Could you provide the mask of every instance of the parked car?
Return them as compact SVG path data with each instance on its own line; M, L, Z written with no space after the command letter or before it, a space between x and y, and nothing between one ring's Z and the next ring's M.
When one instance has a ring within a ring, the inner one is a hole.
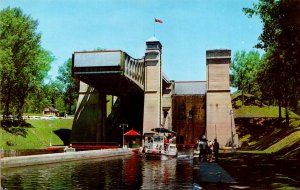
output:
M41 119L46 120L52 120L59 119L59 117L53 115L50 115L46 116L42 116Z

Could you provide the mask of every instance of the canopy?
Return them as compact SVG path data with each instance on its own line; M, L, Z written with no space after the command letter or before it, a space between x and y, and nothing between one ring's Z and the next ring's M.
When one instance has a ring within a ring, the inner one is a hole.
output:
M152 129L151 130L151 131L165 133L169 133L176 134L176 132L168 129L166 128L154 128Z
M132 129L132 130L129 131L124 134L124 136L142 136L140 134Z

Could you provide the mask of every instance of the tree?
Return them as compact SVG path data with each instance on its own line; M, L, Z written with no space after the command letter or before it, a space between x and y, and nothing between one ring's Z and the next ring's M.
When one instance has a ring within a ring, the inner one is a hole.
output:
M48 99L46 86L42 85L40 87L35 89L34 92L30 92L27 97L25 101L24 110L24 112L29 113L41 113L43 109L47 106L51 105L51 101L52 100Z
M36 30L38 25L38 21L33 19L28 15L23 14L22 10L18 8L5 8L0 13L0 45L1 49L0 51L1 73L1 99L4 105L4 116L7 116L12 113L16 115L18 119L22 119L23 106L24 106L26 97L30 92L35 90L36 86L42 83L43 80L50 68L50 64L53 60L53 56L41 47L40 42L41 34L37 33Z
M50 81L48 84L44 85L44 89L46 90L44 90L46 93L47 99L50 100L50 104L48 104L54 107L56 107L57 100L63 95L63 83L62 85L59 81L55 80L57 81Z
M297 14L299 18L300 7L298 1L290 0L261 0L256 4L254 4L253 8L245 8L244 12L250 16L256 15L260 17L263 23L263 31L259 38L259 42L256 46L263 49L267 52L266 63L264 67L268 69L265 71L263 76L267 77L260 81L269 81L269 85L268 87L273 97L277 99L280 105L284 105L286 112L286 124L289 125L289 121L288 108L296 103L299 98L300 90L300 64L299 60L300 38L299 23L294 19ZM262 84L261 86L267 87Z
M237 89L242 91L242 95L244 91L245 91L249 93L254 94L258 91L256 79L258 69L261 63L261 57L258 51L253 51L253 50L247 53L245 52L247 51L236 52L234 56L233 62L231 66L232 75L233 75L232 85L237 88Z
M64 86L62 90L63 92L63 98L64 102L67 107L67 112L70 114L74 112L74 110L72 110L72 107L76 101L78 97L79 84L79 80L76 79L72 77L72 59L68 59L59 69L59 74L57 78L58 81Z
M62 84L57 81L51 81L51 79L48 83L39 85L38 86L34 91L30 92L25 102L24 110L27 112L37 113L41 113L44 108L48 106L52 106L58 109L59 110L64 110L64 109L60 104L60 102L62 94Z

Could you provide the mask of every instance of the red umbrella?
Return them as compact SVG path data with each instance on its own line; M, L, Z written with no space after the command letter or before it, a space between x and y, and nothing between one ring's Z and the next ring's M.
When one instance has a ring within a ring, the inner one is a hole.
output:
M124 136L142 136L140 134L132 129L132 130L129 131L124 134Z

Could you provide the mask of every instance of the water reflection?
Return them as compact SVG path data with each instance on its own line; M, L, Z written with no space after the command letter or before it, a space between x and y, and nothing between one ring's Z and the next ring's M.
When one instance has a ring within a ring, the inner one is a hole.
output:
M2 186L8 189L191 189L193 182L193 161L188 159L182 160L173 159L164 161L154 160L145 160L136 155L131 156L127 156L114 158L102 159L64 163L43 165L6 169L2 170Z

